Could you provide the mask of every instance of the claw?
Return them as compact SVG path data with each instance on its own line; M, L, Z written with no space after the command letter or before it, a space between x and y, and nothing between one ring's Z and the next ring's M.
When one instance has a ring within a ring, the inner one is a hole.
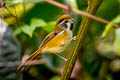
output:
M72 40L76 40L76 36L75 35L72 39Z

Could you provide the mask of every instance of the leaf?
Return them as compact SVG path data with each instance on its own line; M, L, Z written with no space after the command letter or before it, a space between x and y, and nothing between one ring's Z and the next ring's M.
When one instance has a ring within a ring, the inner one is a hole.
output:
M111 21L106 27L102 35L102 38L105 38L110 31L113 27L112 25L115 24L120 23L120 15L119 15ZM119 56L120 54L120 29L118 28L116 29L115 30L115 34L114 47L115 53L116 51Z
M55 26L55 22L53 21L49 22L48 22L47 26L42 26L42 27L45 31L50 32L53 28Z
M2 48L1 46L2 53L0 57L0 62L9 62L20 61L21 46L20 45L19 41L13 36L13 32L11 28L12 27L7 27L7 28L3 36L2 43ZM14 66L10 67L6 66L2 67L1 65L0 70L0 80L19 80L23 77L21 75L17 75L16 72L17 65L16 67L14 63ZM11 74L8 74L9 73Z
M13 35L16 36L20 34L21 34L22 30L21 32L20 28L18 28L14 31Z
M98 16L104 19L109 20L113 20L120 12L120 7L119 6L120 2L119 4L118 0L113 0L115 1L111 0L104 0L102 4L98 10L96 14L96 16ZM92 26L90 29L89 34L88 34L91 38L93 41L96 37L94 36L97 36L97 38L100 34L101 36L101 34L105 28L105 24L101 23L97 21L93 21L91 26ZM89 0L82 0L82 1L80 0L80 1L78 0L80 2L81 1L83 4L83 2L86 3L84 2ZM81 10L82 5L80 8ZM107 36L106 34L105 38ZM84 4L83 6L85 6ZM113 10L115 11L112 11Z
M48 25L47 24L44 20L37 18L32 18L31 21L31 26L34 28L44 26Z
M22 33L23 32L29 36L32 37L33 34L36 28L40 27L46 31L49 32L52 30L55 24L55 22L53 21L47 23L43 20L41 19L33 18L31 21L31 25L30 26L26 24L25 23L22 27L21 25L21 29L20 31L20 28L17 28L14 32L14 34L15 36L21 34L21 31L22 29Z
M29 25L25 24L20 27L15 29L17 30L14 31L14 36L20 35L20 34L24 32L26 34L31 37L32 37L33 31L31 27Z
M118 29L115 29L115 37L114 46L115 50L120 57L120 28L116 28ZM120 23L120 15L118 15L114 20L114 22L119 23Z
M26 15L24 19L26 20L24 20L25 22L25 23L29 24L31 19L31 18L35 17L33 18L41 18L45 20L46 21L56 20L60 15L62 12L62 10L61 9L57 7L47 3L40 2L37 4L30 10L26 13L27 17ZM56 1L64 3L64 0L58 0Z
M25 33L31 37L32 37L33 31L33 30L29 25L25 24L25 26L24 24L22 28L21 28L24 33Z
M114 44L114 48L118 55L120 56L120 29L116 29L115 34L115 39Z
M31 25L33 32L36 28L40 27L44 29L45 31L50 32L53 28L55 24L55 22L53 21L47 23L43 20L41 19L33 18L31 21Z
M109 23L105 28L103 32L101 37L102 39L106 37L107 35L113 27L111 26L115 23L113 21Z
M110 31L113 27L112 25L116 23L120 22L120 15L119 15L108 24L107 25L104 31L103 32L101 37L104 38L105 38Z

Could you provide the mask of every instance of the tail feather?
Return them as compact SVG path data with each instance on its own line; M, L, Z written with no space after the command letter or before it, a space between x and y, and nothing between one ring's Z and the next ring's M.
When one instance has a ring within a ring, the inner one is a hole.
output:
M29 69L33 62L30 62L30 61L39 59L40 55L41 49L39 49L36 51L29 57L23 62L19 65L17 69L17 73L21 73L27 70L28 69ZM28 62L27 63L27 61L28 61ZM28 65L27 66L27 64L28 64Z

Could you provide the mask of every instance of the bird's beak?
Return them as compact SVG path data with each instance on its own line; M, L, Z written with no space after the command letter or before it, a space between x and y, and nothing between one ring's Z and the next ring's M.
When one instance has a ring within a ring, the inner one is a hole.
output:
M75 22L75 19L72 18L72 21Z
M72 18L73 19L69 22L72 24L76 21Z

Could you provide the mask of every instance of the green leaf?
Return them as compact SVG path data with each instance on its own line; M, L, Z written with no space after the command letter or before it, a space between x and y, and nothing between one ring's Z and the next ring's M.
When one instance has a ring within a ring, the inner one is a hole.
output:
M22 29L22 33L23 32L29 36L32 37L33 33L34 32L36 28L40 27L46 31L49 32L52 30L55 25L55 22L53 21L47 23L43 20L41 19L33 18L31 21L31 25L30 26L26 24L25 23L22 27L21 25L21 29L20 31L20 28L17 28L14 33L15 36L21 33L21 31Z
M120 57L120 28L116 28L118 29L115 29L115 37L114 46L115 50ZM118 15L114 20L114 22L119 23L120 23L120 15Z
M104 38L105 38L110 31L113 27L112 25L116 23L119 23L120 21L120 15L119 15L108 24L107 25L104 31L105 32L103 32L101 37Z
M120 29L116 29L115 33L115 37L114 46L115 50L120 57Z
M21 35L21 31L22 32L20 28L19 28L15 29L15 30L13 34L15 36L19 35L20 33Z
M49 22L48 22L47 26L42 26L42 27L45 31L50 32L53 28L55 26L55 22L53 21Z
M102 34L101 38L105 38L110 31L113 27L111 26L115 23L113 21L109 23L105 28Z
M44 20L37 18L32 18L31 21L31 26L34 28L44 26L48 25L47 24Z
M44 29L45 31L50 32L53 28L55 26L55 22L53 21L47 23L43 20L41 19L33 18L31 21L31 27L33 31L37 28L40 27Z
M20 28L16 28L15 32L14 30L14 36L16 36L24 32L26 34L31 37L32 37L33 31L34 31L31 26L30 26L26 24L22 25Z
M25 33L31 37L32 37L33 31L33 30L29 25L25 24L25 26L24 24L22 28L21 28L24 33Z
M106 37L107 35L113 27L112 25L115 24L120 23L120 15L119 15L111 21L106 27L102 35L102 38ZM118 28L116 29L115 30L115 35L114 46L114 50L118 53L116 54L120 55L120 29Z
M25 23L29 24L31 19L31 18L35 17L33 18L41 18L46 21L51 21L52 19L52 21L57 19L61 14L62 13L62 9L61 9L57 7L47 3L40 2L37 4L30 10L26 13L27 17L26 15L24 19L26 20L24 20L25 22ZM64 0L58 0L56 1L64 3ZM36 0L34 0L34 1L35 1Z

